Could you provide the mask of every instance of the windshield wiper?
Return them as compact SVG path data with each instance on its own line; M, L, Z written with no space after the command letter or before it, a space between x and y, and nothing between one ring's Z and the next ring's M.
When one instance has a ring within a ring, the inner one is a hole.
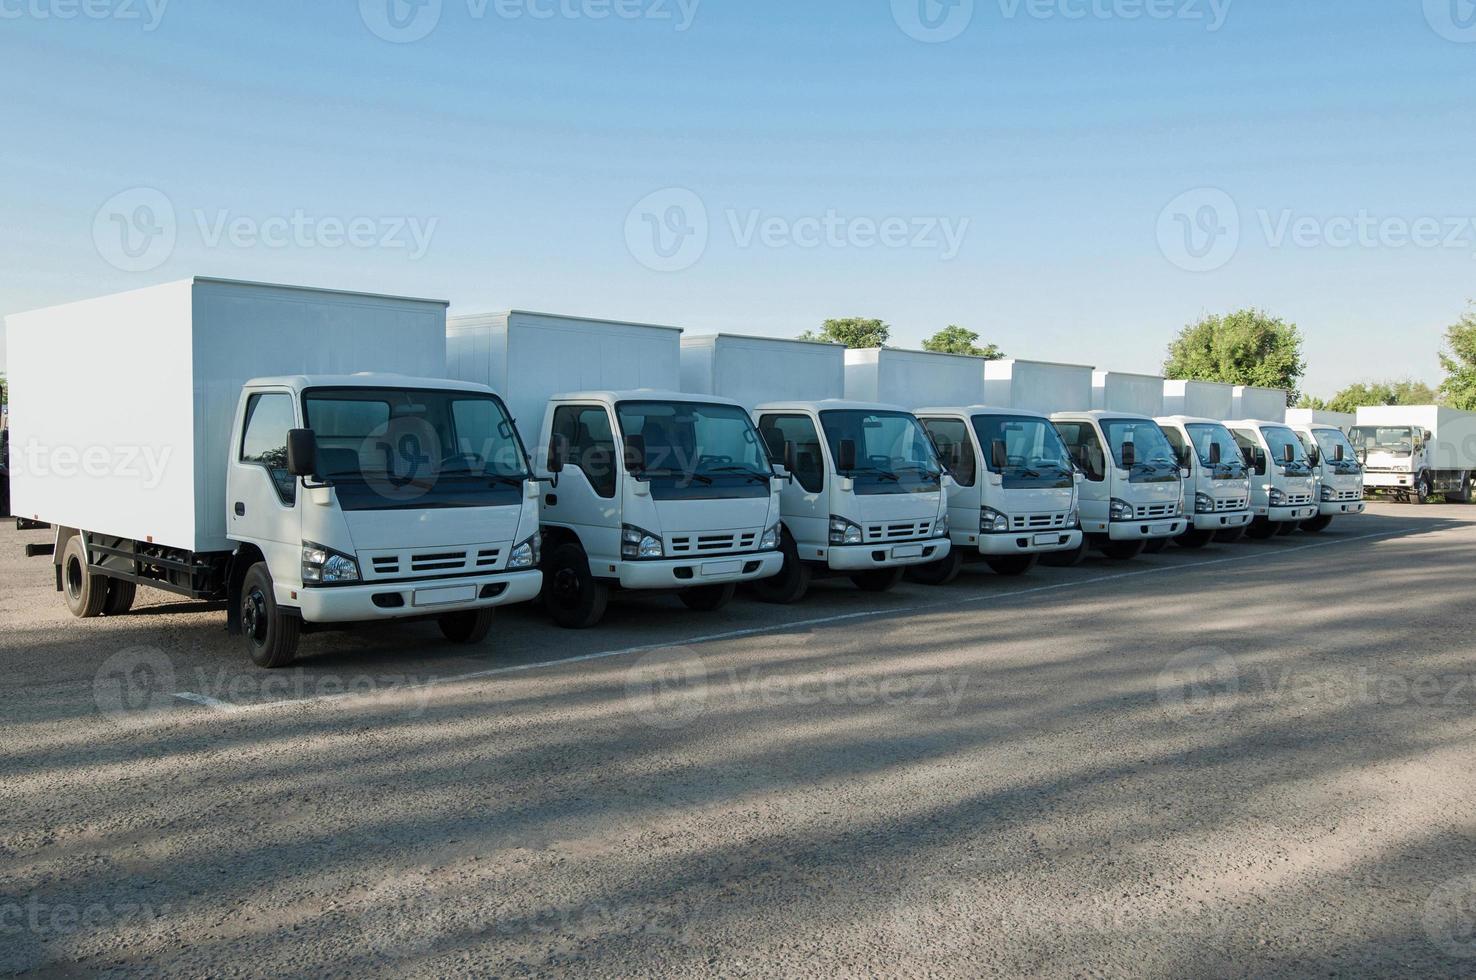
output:
M900 477L895 473L874 468L858 468L848 471L845 475L853 479L858 474L867 474L874 475L881 479L886 479L896 483L900 483Z
M711 468L706 472L713 473L735 473L740 474L756 482L767 484L771 478L758 471L746 467L733 465Z

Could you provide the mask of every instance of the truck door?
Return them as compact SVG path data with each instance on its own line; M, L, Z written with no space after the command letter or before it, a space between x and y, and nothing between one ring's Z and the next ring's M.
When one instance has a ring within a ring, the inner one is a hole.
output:
M557 405L552 421L550 453L557 449L565 463L558 487L546 490L541 520L545 524L574 530L591 560L611 562L619 560L621 523L618 495L619 483L615 430L609 412L600 404Z
M227 496L229 537L257 545L267 557L275 583L282 585L297 582L300 574L302 539L298 505L299 482L287 472L287 432L299 425L294 395L288 390L265 390L248 393L241 415L241 423L229 469Z
M786 481L782 492L781 511L785 525L800 547L802 557L812 561L817 557L814 549L825 549L828 545L830 507L825 493L826 487L827 465L815 421L805 414L765 414L760 417L759 426L762 432L777 431L786 443L794 446L795 469L793 482Z

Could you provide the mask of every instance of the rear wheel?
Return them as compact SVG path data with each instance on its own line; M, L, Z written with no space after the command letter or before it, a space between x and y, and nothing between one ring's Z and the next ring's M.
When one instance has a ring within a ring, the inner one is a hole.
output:
M1215 533L1210 531L1190 530L1174 539L1175 543L1182 548L1193 550L1201 549L1209 544L1215 537Z
M69 609L76 618L96 618L104 613L106 605L108 581L104 576L95 574L90 571L82 536L78 534L70 538L64 550L62 564L64 598Z
M557 624L566 629L586 629L594 626L602 619L608 603L609 588L592 575L585 552L577 543L567 542L552 549L547 562L543 590L544 605Z
M686 607L695 611L708 612L717 611L730 603L736 595L737 583L724 584L694 587L682 590L679 594L679 598Z
M1302 522L1300 526L1303 531L1311 533L1319 533L1327 529L1333 521L1333 517L1329 515L1320 515L1309 520Z
M1048 567L1057 567L1066 568L1079 566L1086 556L1088 544L1084 535L1081 543L1074 549L1047 553L1041 556L1040 563Z
M810 568L799 558L796 545L786 529L781 536L781 551L784 560L781 569L777 575L753 582L754 595L761 601L774 604L792 604L802 600L807 593L811 578Z
M1472 490L1472 473L1464 472L1460 475L1459 490L1446 493L1447 502L1454 503L1467 504L1471 502Z
M479 644L486 639L494 622L495 612L492 608L478 609L445 614L437 617L437 624L444 637L452 643L468 645Z
M878 569L855 573L850 576L851 580L857 588L865 592L880 593L891 591L901 580L906 569L898 567Z
M104 614L108 616L120 616L129 612L136 598L136 583L113 579L109 579L107 583L106 598L104 604Z
M910 568L907 573L907 579L920 584L939 586L948 584L957 579L962 570L964 562L963 552L954 548L948 556L938 561Z
M253 662L263 668L273 669L288 666L295 659L300 633L300 621L295 617L284 615L276 603L272 581L266 562L253 564L247 572L243 583L241 597L241 616L242 632Z
M1014 577L1026 574L1036 565L1041 556L1034 554L1028 555L996 556L986 558L986 564L998 575L1006 577Z
M1141 540L1135 541L1112 541L1103 546L1103 553L1109 558L1116 561L1128 561L1138 558L1145 550L1146 542Z
M1266 540L1272 537L1277 533L1276 526L1264 517L1256 517L1248 527L1245 532L1247 536L1254 540Z

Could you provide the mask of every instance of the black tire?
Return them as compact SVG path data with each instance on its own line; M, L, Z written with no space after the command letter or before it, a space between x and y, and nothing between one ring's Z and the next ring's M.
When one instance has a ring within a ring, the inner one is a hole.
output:
M1333 518L1331 515L1321 515L1300 523L1301 530L1310 533L1320 533L1325 530L1331 525Z
M721 609L732 601L737 591L737 582L717 585L701 586L684 589L679 594L680 601L690 610L701 612L713 612Z
M1461 476L1460 487L1458 491L1447 492L1445 496L1448 503L1470 504L1472 495L1472 476L1470 472L1463 472Z
M906 569L902 567L884 568L854 573L849 576L854 585L860 590L871 593L883 593L891 590L901 581Z
M1182 548L1196 550L1206 547L1210 542L1216 538L1216 532L1196 530L1192 529L1174 539L1175 544Z
M278 669L290 665L295 659L299 640L301 624L299 618L282 614L275 600L272 582L267 564L260 561L249 568L243 581L240 598L242 634L252 661L261 668Z
M777 575L755 581L753 587L755 598L767 603L786 605L796 603L803 599L808 591L811 579L811 570L798 556L797 546L786 529L781 536L781 550L784 560L783 566Z
M103 614L106 605L108 581L106 577L90 572L82 537L79 533L69 539L64 549L62 560L63 595L69 609L76 618L95 618Z
M104 606L104 616L119 616L127 614L131 609L136 597L136 583L113 579L109 579L107 583L106 596Z
M986 563L996 575L1007 577L1015 577L1025 575L1034 568L1041 556L1034 554L1022 555L992 556L985 559Z
M1167 537L1145 540L1143 552L1149 554L1158 554L1164 551L1171 540Z
M598 624L603 617L608 603L609 587L593 577L584 549L578 543L568 542L553 548L546 562L543 590L544 606L558 625L567 629L588 629Z
M1289 536L1295 533L1300 527L1299 523L1294 521L1280 522L1276 527L1276 536Z
M1128 561L1136 559L1145 551L1146 541L1138 540L1136 541L1110 541L1103 546L1102 551L1109 559L1116 561Z
M437 619L438 626L445 639L453 643L463 645L472 645L482 643L489 634L495 619L495 610L491 608L484 608L440 615Z
M1245 531L1246 536L1254 540L1261 541L1270 539L1277 533L1275 525L1265 518L1259 516L1254 518Z
M964 563L963 553L955 548L944 558L934 562L909 568L906 574L907 580L921 584L935 586L946 585L956 580L961 573Z
M1087 538L1083 536L1082 541L1075 549L1045 553L1040 558L1040 563L1046 567L1069 568L1079 566L1085 559L1088 548Z
M1215 542L1226 544L1235 544L1243 541L1247 534L1248 526L1243 525L1241 527L1219 531L1214 533L1213 538Z
M1433 494L1433 481L1428 473L1422 473L1417 479L1414 495L1414 503L1421 505L1428 504Z

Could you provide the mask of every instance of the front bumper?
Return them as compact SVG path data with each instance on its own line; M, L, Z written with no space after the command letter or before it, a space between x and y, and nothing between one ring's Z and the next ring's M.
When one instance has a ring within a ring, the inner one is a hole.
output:
M945 537L913 541L879 543L872 545L865 544L827 547L826 566L834 571L847 572L925 564L940 560L950 553L952 546L951 540Z
M1364 477L1365 489L1377 490L1382 489L1412 489L1415 485L1415 474L1407 472L1365 472Z
M1160 519L1152 521L1125 521L1109 523L1107 536L1110 541L1132 541L1174 537L1183 533L1188 527L1188 520L1183 517L1167 519Z
M973 536L963 535L961 541L956 537L952 544L962 549L976 548L979 554L989 556L1040 554L1074 550L1080 546L1083 535L1081 529L1069 528L1047 531L1023 533L992 533Z
M293 600L307 623L348 623L421 617L493 607L532 600L538 596L542 588L543 572L536 570L467 577L300 589Z
M1319 505L1319 512L1321 516L1327 516L1331 517L1349 515L1357 515L1365 513L1367 505L1363 500L1356 501L1346 501L1324 502Z
M1237 529L1249 525L1253 518L1252 511L1248 509L1243 511L1221 512L1194 515L1192 522L1193 529L1197 531L1212 532Z
M616 564L614 576L622 588L633 590L666 590L749 581L771 577L779 573L783 565L783 555L778 550L706 557L699 559L673 559L650 561L624 561Z
M1318 516L1319 507L1315 504L1281 507L1267 507L1266 519L1272 523L1279 523L1298 522L1312 519Z

